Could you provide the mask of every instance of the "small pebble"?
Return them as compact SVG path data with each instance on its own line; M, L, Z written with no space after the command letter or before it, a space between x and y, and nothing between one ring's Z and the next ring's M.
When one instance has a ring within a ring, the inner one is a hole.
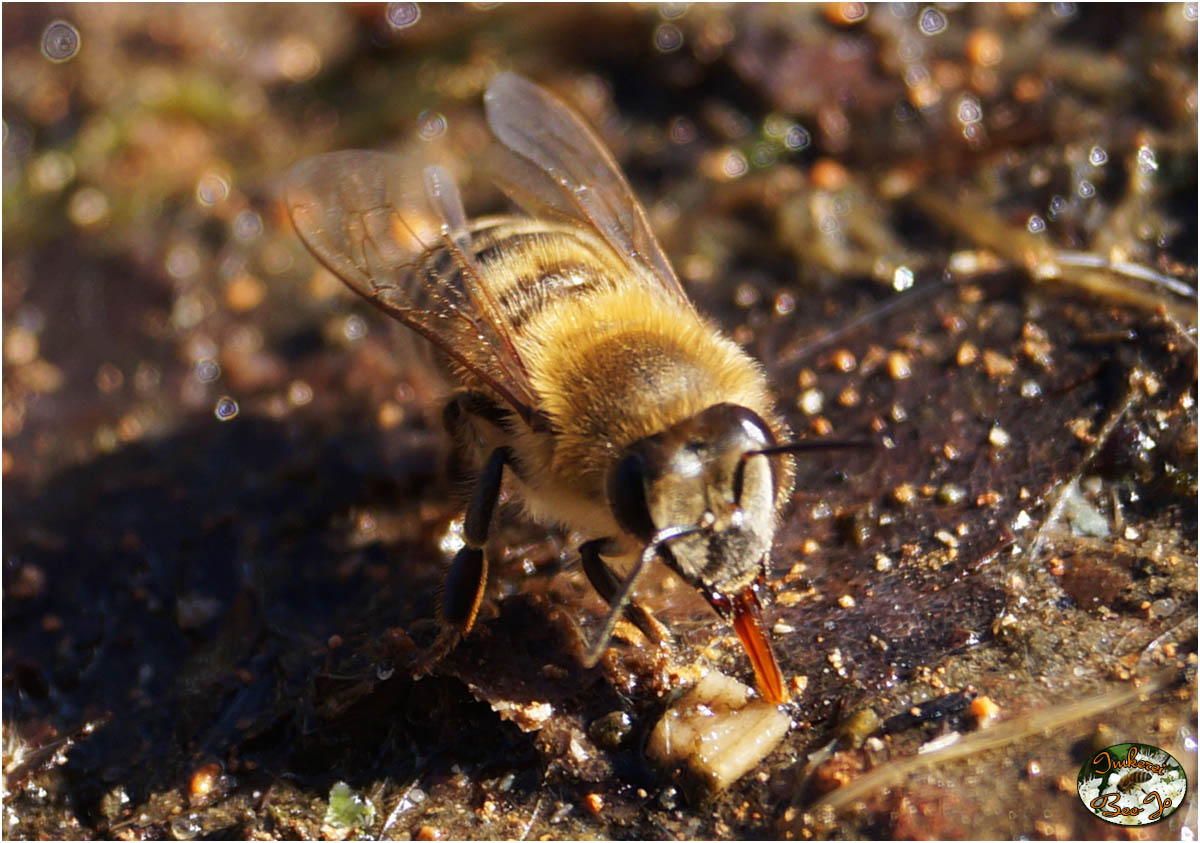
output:
M946 505L955 505L960 503L966 498L966 490L956 484L946 483L939 487L936 494L936 498L939 503Z
M1010 444L1011 438L1009 434L1003 428L998 425L994 425L990 430L988 436L988 440L990 444L997 448L1003 448Z
M894 380L901 380L909 378L912 374L911 361L906 353L898 352L892 352L888 355L887 364L889 376Z
M221 773L221 766L215 762L211 762L200 767L192 774L189 784L189 799L193 805L205 802L213 793L217 786Z

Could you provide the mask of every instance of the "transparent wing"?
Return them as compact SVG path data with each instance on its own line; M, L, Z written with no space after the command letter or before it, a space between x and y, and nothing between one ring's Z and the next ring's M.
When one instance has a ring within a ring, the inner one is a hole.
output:
M431 166L419 171L400 157L368 151L345 151L311 157L294 166L287 179L286 203L295 229L311 252L355 292L426 338L495 392L528 422L532 418L534 403L524 367L516 351L510 331L475 264L470 235L455 182L442 167Z
M510 196L535 216L550 214L571 219L597 231L626 264L657 281L666 292L693 306L650 228L643 209L607 148L570 108L544 90L515 74L503 73L493 78L484 96L488 123L507 151L496 179Z

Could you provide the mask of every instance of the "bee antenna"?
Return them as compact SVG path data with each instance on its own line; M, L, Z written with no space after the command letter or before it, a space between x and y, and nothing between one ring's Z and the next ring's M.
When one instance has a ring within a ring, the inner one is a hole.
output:
M687 525L675 525L661 529L654 534L644 548L633 568L610 603L610 611L606 618L599 637L586 654L583 661L584 666L589 668L595 665L611 639L617 622L631 598L636 583L648 565L657 555L661 547L671 540L700 531L700 527Z
M820 440L818 441L802 441L786 443L765 448L746 451L741 454L733 479L734 502L740 505L744 479L744 471L747 460L754 456L774 457L789 454L818 451L875 448L875 443L868 440Z

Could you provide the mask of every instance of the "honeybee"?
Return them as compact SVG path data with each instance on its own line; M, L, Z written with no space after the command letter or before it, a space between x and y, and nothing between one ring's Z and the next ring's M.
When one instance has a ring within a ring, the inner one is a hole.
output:
M1121 778L1116 786L1117 790L1123 794L1128 794L1136 788L1151 780L1152 776L1151 773L1145 770L1136 770L1126 774Z
M439 607L439 635L414 672L425 672L471 630L488 580L487 538L503 485L539 523L556 523L584 535L579 554L588 580L611 607L598 637L582 658L590 668L605 650L619 618L626 616L657 644L663 629L631 598L644 571L659 559L700 592L723 618L730 620L748 654L761 695L773 704L788 700L786 687L761 621L761 600L776 523L793 485L792 453L809 446L789 443L789 430L775 410L762 367L695 309L653 234L643 210L610 153L577 114L551 94L519 76L504 72L490 81L484 96L487 121L506 160L497 177L500 186L528 215L467 219L456 185L445 169L430 165L417 177L408 176L402 158L374 152L346 151L312 157L297 164L289 175L287 203L294 226L312 254L354 291L425 338L446 356L459 385L443 415L461 461L474 467L474 488L465 511L462 547L449 567Z

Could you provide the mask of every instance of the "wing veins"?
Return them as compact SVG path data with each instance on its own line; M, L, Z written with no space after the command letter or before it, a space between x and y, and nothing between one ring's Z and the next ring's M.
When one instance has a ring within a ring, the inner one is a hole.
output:
M659 288L694 309L650 228L645 212L606 146L575 112L544 90L513 74L503 73L491 80L485 98L488 122L499 141L513 155L540 172L551 184L529 181L513 198L519 202L531 192L539 203L561 214L574 207L577 221L590 225L628 266L640 268Z
M435 190L413 190L422 180L409 178L403 160L380 153L351 151L317 156L297 164L288 180L287 205L297 231L317 260L362 298L418 333L491 390L529 424L536 420L527 374L493 299L491 308L481 294L488 292L470 252L471 235L452 178L439 168L440 181ZM459 274L455 277L436 270L429 258L443 248L448 249ZM440 245L427 229L439 219L447 236Z

